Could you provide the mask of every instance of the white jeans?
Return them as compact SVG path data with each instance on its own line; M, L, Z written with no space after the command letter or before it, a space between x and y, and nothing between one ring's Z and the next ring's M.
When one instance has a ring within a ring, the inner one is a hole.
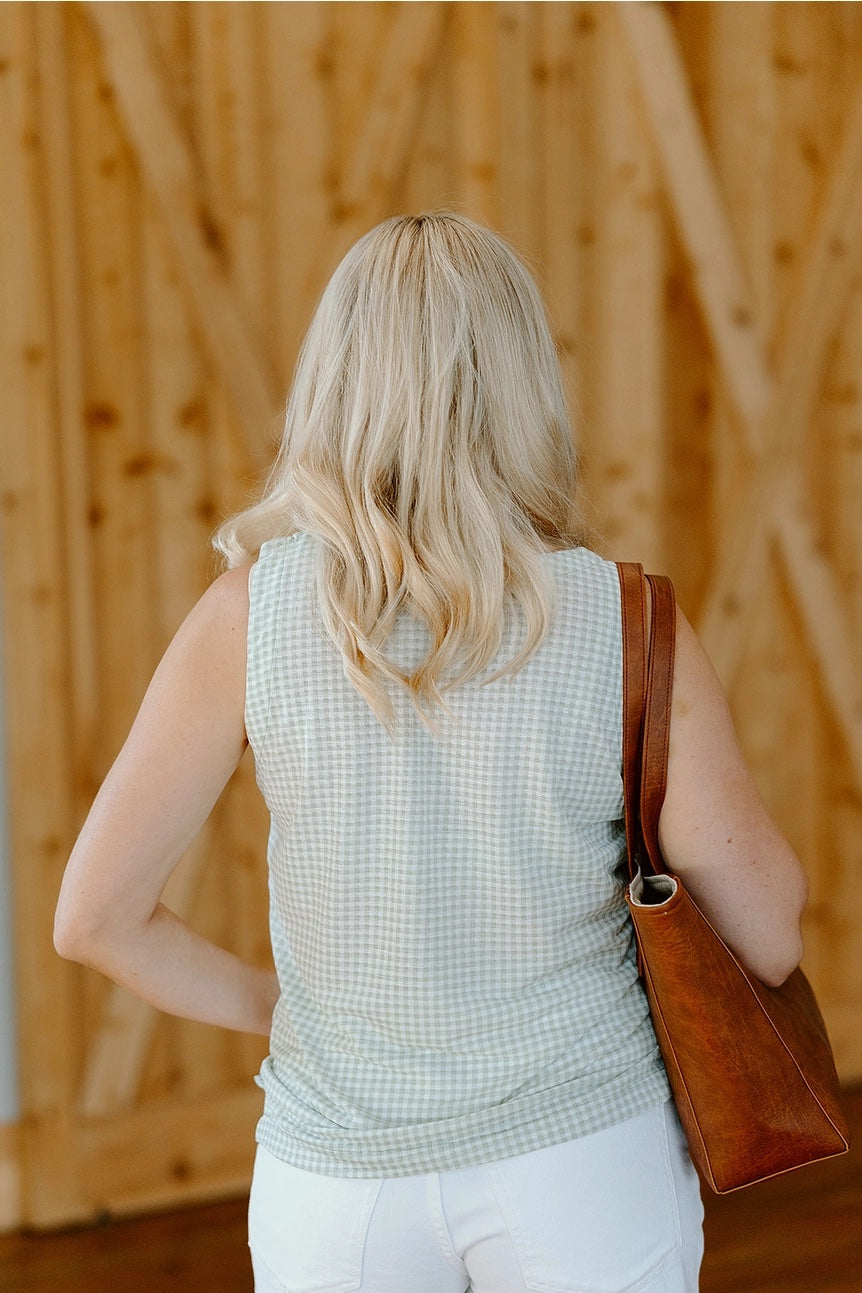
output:
M257 1293L500 1293L696 1293L703 1246L699 1185L673 1105L668 1102L604 1131L560 1145L478 1167L382 1180L327 1177L298 1170L258 1147L249 1207L249 1238Z

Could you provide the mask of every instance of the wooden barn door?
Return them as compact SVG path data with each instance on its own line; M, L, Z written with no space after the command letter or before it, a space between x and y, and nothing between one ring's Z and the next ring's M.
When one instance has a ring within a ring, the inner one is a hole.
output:
M207 537L268 464L301 334L322 284L349 243L391 211L455 206L501 229L530 259L547 294L582 448L591 515L609 553L669 571L730 692L741 736L765 795L802 855L813 881L807 965L821 996L845 1077L862 1077L860 916L852 863L862 817L862 567L858 500L862 483L862 234L862 5L123 3L0 5L0 178L4 416L0 422L0 504L24 1120L0 1146L0 1177L19 1181L15 1218L39 1227L238 1191L248 1183L260 1097L251 1080L264 1051L260 1042L164 1017L52 953L51 925L60 876L73 839L166 643L213 573ZM265 819L250 764L241 768L172 882L167 901L204 932L251 959L266 961Z

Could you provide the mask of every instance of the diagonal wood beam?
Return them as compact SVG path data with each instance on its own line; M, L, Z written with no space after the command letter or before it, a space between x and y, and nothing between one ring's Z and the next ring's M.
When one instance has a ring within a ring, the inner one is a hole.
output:
M76 808L83 819L89 793L84 774L92 765L98 719L98 650L96 642L97 606L91 525L87 522L90 502L89 447L82 411L85 405L80 259L76 220L69 74L65 24L46 6L34 6L39 98L40 137L43 154L44 197L52 316L52 347L55 364L57 436L60 453L65 567L69 623L69 664L74 747Z
M822 691L833 713L841 716L841 726L856 784L862 787L862 675L858 645L842 606L842 600L832 564L818 545L815 526L796 472L784 491L784 506L777 546L787 581L792 588L818 661Z
M829 346L839 325L853 278L852 269L862 256L862 87L856 92L848 113L840 147L802 263L801 279L779 335L783 340L777 374L770 371L754 329L728 327L736 315L738 324L750 307L746 281L672 27L664 8L656 3L634 3L615 7L626 35L683 244L693 265L702 308L742 429L745 446L757 454L748 481L719 535L717 564L700 623L701 633L722 675L734 675L747 638L740 628L748 618L766 574L769 533L777 532L788 576L827 685L826 692L857 770L862 770L862 737L848 686L855 672L846 665L856 654L835 578L818 548L802 507L797 462L814 407ZM836 660L843 662L839 687Z
M670 20L662 4L638 1L614 5L614 11L624 33L684 251L690 262L706 324L722 367L735 411L739 415L745 448L756 454L763 440L759 424L774 396L774 382L767 360L764 338L759 334L757 305L740 255Z
M779 333L783 337L773 403L766 422L766 446L758 471L752 473L727 520L718 544L717 565L700 621L703 636L727 676L734 672L745 643L741 628L757 596L757 583L745 577L745 564L762 559L754 549L765 527L780 533L785 523L787 494L795 489L792 480L813 413L829 349L844 313L856 270L862 258L862 84L850 106L839 151L801 262L800 279ZM829 615L835 623L841 616Z
M211 214L190 143L174 111L163 70L148 25L137 5L122 0L109 4L87 1L88 14L100 41L105 67L143 176L152 190L175 256L176 269L184 283L197 329L216 369L223 375L242 428L244 447L253 468L265 466L267 433L283 399L258 338L254 335L229 276L219 230Z

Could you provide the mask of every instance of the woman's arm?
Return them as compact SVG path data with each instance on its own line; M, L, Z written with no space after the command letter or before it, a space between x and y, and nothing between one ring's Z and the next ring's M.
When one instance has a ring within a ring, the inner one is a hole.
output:
M181 627L157 669L126 742L98 794L66 867L55 919L55 947L60 954L93 967L168 1013L244 1031L268 1034L277 993L275 974L249 965L196 933L159 902L166 882L205 821L245 749L244 711L248 593L248 567L227 572L214 582Z
M808 896L807 882L796 855L768 813L742 757L722 688L704 651L683 615L678 611L677 649L674 675L667 791L659 822L659 841L669 868L680 876L708 919L751 972L771 987L782 983L802 957L800 918Z

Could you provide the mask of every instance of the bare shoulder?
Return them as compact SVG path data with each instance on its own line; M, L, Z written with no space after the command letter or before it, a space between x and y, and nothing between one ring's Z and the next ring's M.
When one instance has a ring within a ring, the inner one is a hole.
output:
M223 572L210 584L195 608L204 616L227 627L246 628L249 614L249 581L253 563L247 563Z
M764 812L738 742L727 699L715 670L697 636L682 612L678 609L668 772L668 791L664 824L666 830L671 821L702 831L704 816L715 813L733 815L743 804L758 817Z
M729 707L719 678L702 644L682 611L677 607L676 653L674 679L674 704L673 717L674 723L681 723L688 719L699 722L708 714L714 718L719 715L730 724Z
M171 649L187 650L200 657L214 661L233 655L241 658L244 666L249 614L249 578L252 567L251 563L225 571L213 581L192 609L176 635Z
M226 710L233 714L241 714L244 703L249 601L249 574L252 567L248 564L227 571L216 578L193 607L177 631L156 671L148 693L148 701L162 699L162 709L169 705L179 705L184 710L191 704L212 716L219 711Z

